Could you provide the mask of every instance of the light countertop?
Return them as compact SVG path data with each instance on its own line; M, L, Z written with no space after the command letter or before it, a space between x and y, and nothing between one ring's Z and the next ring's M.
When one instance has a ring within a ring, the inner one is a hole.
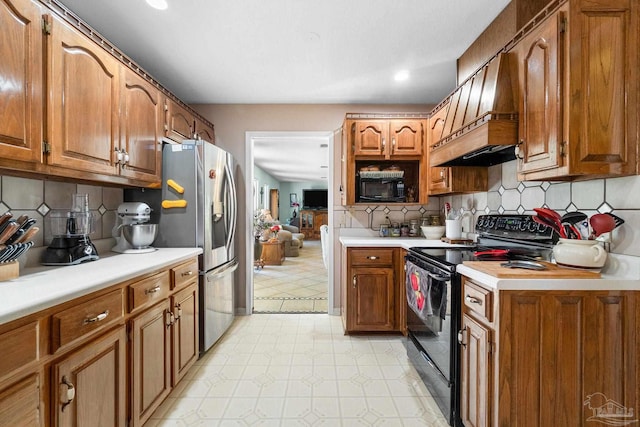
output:
M57 267L35 267L23 269L18 278L0 282L0 324L5 323L90 293L163 268L169 265L193 258L203 251L199 248L161 248L154 252L142 254L122 254L108 253L97 260L76 265Z
M531 278L500 278L486 274L463 264L457 266L456 271L468 277L489 288L500 290L640 290L640 257L613 254L609 254L607 262L601 273L602 277L598 279L536 279L533 272ZM406 249L426 246L435 248L440 247L444 248L461 245L453 245L437 240L429 240L422 238L362 237L340 236L340 242L347 247L400 247Z

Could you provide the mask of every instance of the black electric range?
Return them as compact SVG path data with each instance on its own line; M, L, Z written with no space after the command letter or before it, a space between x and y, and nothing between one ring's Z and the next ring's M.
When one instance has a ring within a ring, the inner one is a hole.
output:
M405 280L407 296L407 324L408 334L406 343L408 356L451 426L461 426L459 394L459 351L457 336L461 320L461 281L455 267L465 261L504 260L549 260L554 242L554 235L551 228L535 223L530 215L482 215L476 222L477 241L473 245L453 247L414 247L409 250L405 260Z

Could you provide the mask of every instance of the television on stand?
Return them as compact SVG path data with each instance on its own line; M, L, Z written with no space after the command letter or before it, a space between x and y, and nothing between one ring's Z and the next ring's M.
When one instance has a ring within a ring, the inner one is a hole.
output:
M324 210L328 209L328 189L302 189L302 205L303 209L318 210Z

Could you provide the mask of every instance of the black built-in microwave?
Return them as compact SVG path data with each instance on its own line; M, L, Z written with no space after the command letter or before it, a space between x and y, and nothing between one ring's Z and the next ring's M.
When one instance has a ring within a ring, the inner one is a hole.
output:
M406 203L404 179L402 177L396 178L376 178L362 177L357 175L356 198L357 203L377 202L398 203Z

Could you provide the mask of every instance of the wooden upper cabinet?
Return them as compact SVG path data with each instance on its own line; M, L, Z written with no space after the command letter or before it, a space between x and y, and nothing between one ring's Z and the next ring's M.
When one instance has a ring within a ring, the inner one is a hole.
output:
M424 120L360 120L354 122L354 156L382 156L386 158L397 156L420 156L422 152L422 147L425 135L425 131Z
M128 161L121 165L121 175L134 179L157 183L161 182L161 144L162 128L164 120L164 107L160 91L129 68L122 67L120 130L120 149L125 151Z
M196 117L195 120L195 130L194 135L196 139L201 139L215 144L215 139L214 128Z
M5 84L0 84L0 154L0 158L37 163L41 163L42 153L42 122L43 100L42 51L41 8L30 0L0 0L0 71L0 75Z
M60 166L71 169L102 174L115 174L119 171L115 151L119 144L118 137L118 126L120 75L119 62L95 43L56 17L50 15L51 31L47 45L48 49L48 66L49 96L47 100L47 110L48 140L51 146L47 161L51 165Z
M640 3L630 0L575 0L564 4L515 46L518 61L521 110L520 127L519 173L525 180L562 179L584 176L619 176L637 173L638 119L639 43Z
M177 142L181 142L188 139L193 139L194 135L195 118L191 112L176 102L170 99L166 99L166 113L165 136Z
M564 13L558 13L526 37L521 43L520 61L522 100L519 121L520 145L519 143L520 172L538 171L562 166L563 159L560 155L562 148L562 87L561 83L563 62L562 58L565 33L563 29L566 18Z

